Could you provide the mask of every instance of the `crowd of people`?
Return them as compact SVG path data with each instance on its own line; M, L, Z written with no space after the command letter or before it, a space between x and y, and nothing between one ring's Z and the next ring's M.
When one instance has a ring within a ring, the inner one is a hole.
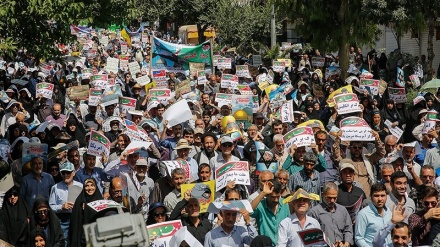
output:
M389 96L388 89L377 94L360 86L363 78L380 79L381 70L388 70L386 58L373 55L378 67L368 72L370 57L366 60L352 48L350 52L351 63L358 69L351 71L350 77L342 79L339 73L328 74L325 67L338 65L338 57L327 57L323 67L315 70L310 57L322 57L317 50L312 54L298 52L285 58L291 62L283 71L275 71L270 64L253 66L252 56L242 59L235 54L217 54L232 58L231 68L209 68L206 72L207 83L199 83L195 71L167 71L166 87L171 93L168 99L159 101L149 93L149 87L136 82L138 77L147 76L153 81L150 64L152 45L144 41L133 42L124 55L120 49L127 41L115 35L92 32L78 36L89 42L89 50L75 45L62 48L73 55L61 62L47 61L40 67L30 51L22 51L15 61L0 62L1 114L0 170L3 178L12 173L13 187L5 191L0 216L0 239L14 246L87 246L83 226L104 217L91 207L89 203L104 200L114 201L131 214L142 214L147 226L177 219L198 242L192 245L182 240L175 246L199 246L212 247L235 246L305 246L301 231L320 228L327 242L337 247L360 246L422 246L440 244L440 212L438 194L440 179L439 120L430 129L425 130L428 117L440 110L439 94L421 93L414 99L414 104L397 103ZM217 169L228 162L247 161L250 181L246 184L232 180L214 193L216 202L248 201L252 209L221 210L217 213L201 212L200 201L189 191L182 193L181 185L216 180ZM250 123L239 123L233 102L219 104L216 94L245 94L236 87L222 87L222 74L236 74L236 66L245 64L255 69L239 79L239 85L247 86L253 97L257 98ZM133 110L123 111L118 103L92 105L88 99L73 98L78 85L87 85L101 91L103 97L113 94L137 100ZM368 124L373 141L344 140L340 121L348 117L360 117ZM347 85L359 100L360 111L341 115L332 100ZM168 108L185 99L192 114L189 120L170 126L170 120L163 117ZM301 126L309 126L313 131L314 141L309 145L294 143L287 148L286 134ZM106 59L127 56L130 62L137 61L142 70L134 74L122 67L116 72L106 70ZM109 153L96 154L88 152L93 133L100 133L110 142ZM24 163L25 143L47 144L48 150L45 156L32 156L29 162ZM257 152L263 144L276 165L274 170L257 168ZM280 97L291 106L293 121L283 121L277 112L283 106L274 102ZM197 97L190 99L176 92L176 87L190 79L191 91ZM104 74L115 83L98 87L94 85L90 75ZM125 120L131 120L146 147L127 148L138 140ZM40 94L38 85L44 82L54 85L51 97ZM183 166L169 171L164 161L179 161ZM266 89L268 84L286 89L278 90L275 97ZM70 197L73 185L82 190L75 199ZM392 128L400 128L404 133L397 137ZM387 87L396 87L395 79L390 79ZM103 35L109 37L108 45L101 43ZM231 135L231 125L239 135ZM408 81L406 88L415 86Z

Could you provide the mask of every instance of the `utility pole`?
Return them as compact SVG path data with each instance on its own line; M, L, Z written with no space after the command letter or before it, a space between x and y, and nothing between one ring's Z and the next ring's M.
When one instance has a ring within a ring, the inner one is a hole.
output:
M275 18L275 14L274 5L272 2L271 7L271 38L271 47L273 48L276 44L276 35Z

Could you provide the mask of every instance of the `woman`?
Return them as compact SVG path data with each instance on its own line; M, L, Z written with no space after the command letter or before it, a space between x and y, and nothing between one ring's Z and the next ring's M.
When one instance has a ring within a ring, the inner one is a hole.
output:
M81 147L85 147L86 145L85 134L86 132L82 124L79 123L74 114L70 114L66 122L66 126L65 127L66 131L71 137L71 139L67 142L75 141L73 140L78 140L79 142L79 146Z
M115 147L111 150L112 152L109 157L108 162L109 163L114 160L119 158L125 149L130 143L131 142L129 137L125 134L120 134L117 138L117 143Z
M313 102L307 102L305 106L305 112L308 118L311 119L320 119L320 112L317 110L316 110Z
M373 101L371 97L367 96L360 100L360 102L363 106L363 117L367 123L371 126L372 122L373 111L375 110Z
M148 218L147 221L147 225L149 225L163 222L168 221L167 210L166 206L161 202L155 202L157 203L153 203L149 208Z
M86 245L84 233L83 229L83 225L90 223L94 215L93 210L86 204L98 200L102 200L103 198L98 188L97 187L96 180L92 178L89 178L84 181L83 190L82 192L75 201L72 211L72 215L69 230L69 236L70 246L84 246Z
M23 246L27 246L29 237L29 229L28 218L30 214L30 211L24 200L19 194L19 187L14 186L6 193L0 213L0 238L13 245L18 247Z
M381 115L383 120L388 120L392 123L393 127L400 126L398 127L402 127L401 121L401 117L396 108L395 107L394 100L390 99L389 98L386 102L386 105L384 109L382 110Z
M56 215L51 209L47 200L47 199L42 196L38 196L35 201L33 207L33 216L30 220L30 227L31 231L35 229L39 229L43 230L46 241L45 242L46 246L60 247L64 247L64 239L63 234L58 217Z
M24 88L19 91L19 100L18 100L22 105L24 109L28 112L29 112L30 117L26 122L31 124L34 119L33 105L34 103L31 94L27 88Z
M381 115L379 111L374 111L373 114L373 118L372 123L370 127L379 134L381 140L384 141L386 136L387 136L389 131L388 130L384 125L384 121L382 119Z
M31 245L29 246L41 247L45 247L46 245L46 238L43 230L38 228L35 228L31 233Z
M23 108L21 104L15 100L11 100L7 106L5 110L7 113L3 116L0 127L1 132L2 136L5 136L6 132L7 131L9 126L16 123L16 116L19 111L23 112L26 121L29 117L29 113L25 110Z

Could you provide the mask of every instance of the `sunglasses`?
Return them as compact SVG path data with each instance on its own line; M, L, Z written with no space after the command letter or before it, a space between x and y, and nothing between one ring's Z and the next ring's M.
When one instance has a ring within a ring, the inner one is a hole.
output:
M47 215L48 214L48 210L46 209L47 210L42 210L36 211L36 214L41 215Z
M156 212L158 213L154 213L153 216L156 217L164 217L165 216L165 212Z
M229 201L241 200L239 198L228 198L228 202Z
M61 174L64 175L68 175L72 174L73 171L62 171Z
M231 147L234 145L231 143L227 143L229 144L222 144L222 147Z

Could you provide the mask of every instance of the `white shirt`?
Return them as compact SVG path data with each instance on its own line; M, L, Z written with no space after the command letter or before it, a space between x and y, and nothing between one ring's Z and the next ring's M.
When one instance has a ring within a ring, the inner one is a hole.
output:
M309 216L306 216L306 221L303 229L295 213L293 213L287 218L281 221L279 226L278 237L278 243L277 247L303 247L304 245L299 236L297 232L303 230L316 228L321 229L319 222L315 219Z

